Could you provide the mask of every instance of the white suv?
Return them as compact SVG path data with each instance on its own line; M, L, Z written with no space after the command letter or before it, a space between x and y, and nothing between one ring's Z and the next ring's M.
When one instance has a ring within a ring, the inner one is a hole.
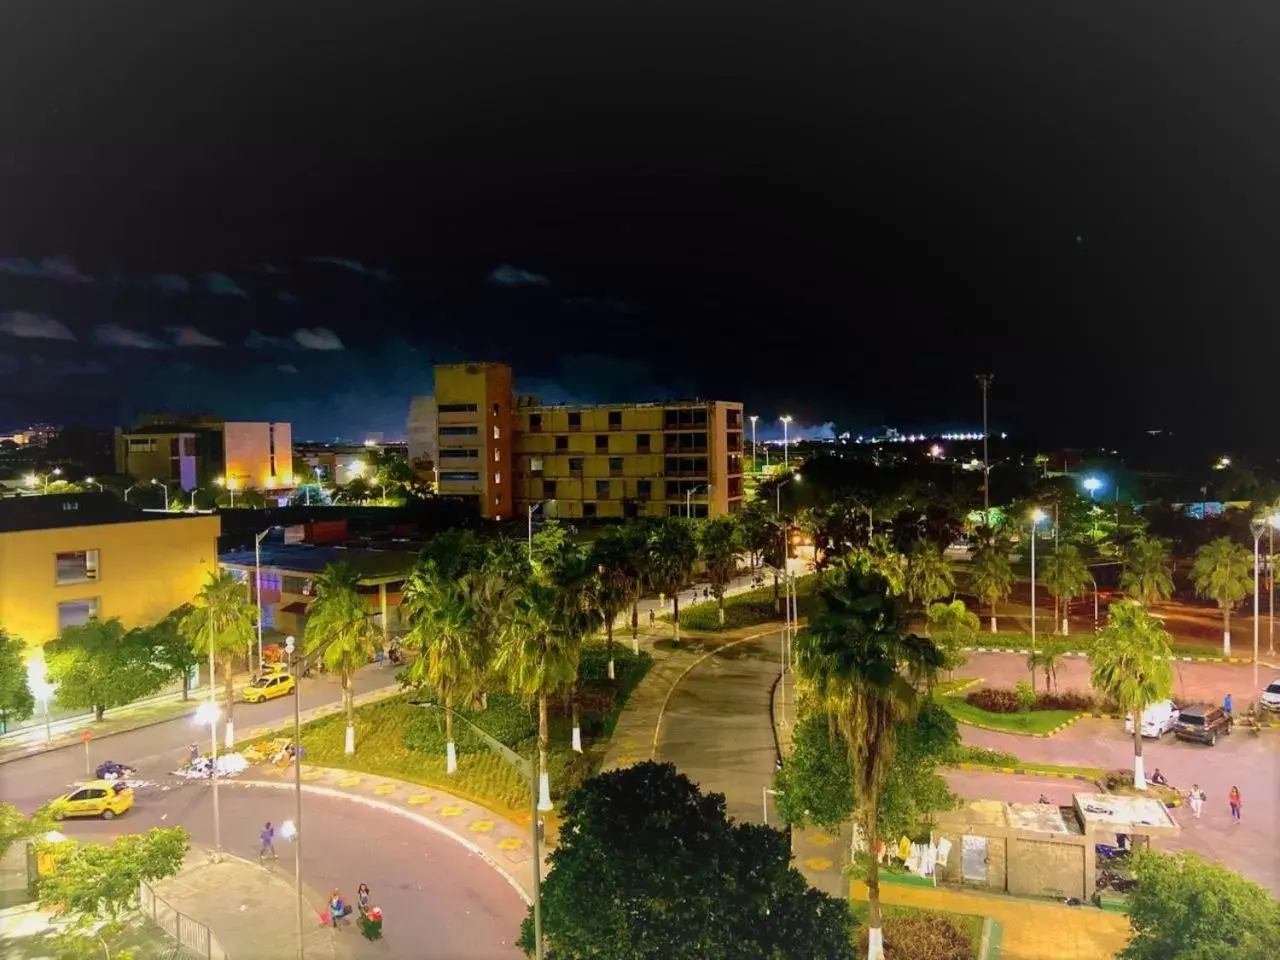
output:
M1263 706L1270 711L1280 711L1280 678L1275 678L1265 689L1261 695L1261 701Z
M1178 709L1171 700L1162 700L1149 705L1143 711L1141 723L1141 736L1158 739L1165 733L1174 729L1179 713ZM1125 731L1130 735L1133 731L1133 716L1130 712L1125 719Z

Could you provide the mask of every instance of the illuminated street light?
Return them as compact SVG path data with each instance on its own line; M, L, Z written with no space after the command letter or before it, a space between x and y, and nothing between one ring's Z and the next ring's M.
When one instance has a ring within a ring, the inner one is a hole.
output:
M1038 524L1045 519L1046 515L1040 508L1035 508L1031 515L1031 546L1030 550L1031 570L1031 650L1035 652L1036 640L1036 570L1035 553L1037 530Z
M1222 455L1216 462L1214 466L1214 470L1222 470L1230 467L1232 462L1230 456Z
M236 481L232 478L227 478L219 477L214 480L214 484L227 490L230 496L230 506L234 509L235 502Z
M220 814L217 769L217 723L220 716L220 709L214 701L215 692L213 644L210 644L210 655L209 701L199 706L193 716L193 721L200 726L208 725L210 729L211 745L210 767L213 792L214 832L214 858L217 859L221 851L220 834ZM230 723L227 731L230 733Z
M94 477L89 476L84 478L84 483L93 485L98 487L99 492L103 492L103 488L102 484L97 481Z
M783 425L784 431L784 467L789 465L789 448L788 427L793 418L790 415L779 417Z
M944 452L942 447L938 444L935 443L930 447L929 452L930 457L934 459L938 459L942 457Z
M756 427L758 419L758 415L751 415L748 419L750 420L752 433L752 473L758 473L757 443L756 440Z
M352 462L348 466L348 472L354 477L359 477L364 475L367 469L367 465L365 462L357 460Z
M41 475L34 473L27 475L24 479L25 483L32 488L43 484L43 493L47 494L51 477L56 477L61 476L62 472L60 468L55 468L47 474Z
M28 687L34 699L42 704L46 730L46 742L52 742L49 712L50 701L56 688L47 681L46 664L41 651L37 650L37 655L27 663L27 677Z
M167 513L170 509L167 485L158 479L151 479L151 485L159 486L162 490L164 495L164 508Z
M1089 493L1092 501L1097 490L1101 488L1103 482L1095 476L1089 476L1083 482L1083 486Z

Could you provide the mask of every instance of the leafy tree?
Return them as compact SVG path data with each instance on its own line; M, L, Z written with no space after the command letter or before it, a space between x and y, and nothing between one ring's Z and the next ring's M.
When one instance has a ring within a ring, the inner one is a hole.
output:
M316 598L309 609L303 640L303 651L308 656L319 655L328 670L340 678L347 722L344 751L347 755L355 753L354 700L354 673L358 668L367 664L378 648L382 638L381 631L374 622L369 606L358 590L359 575L348 563L329 564L315 580Z
M11 635L0 626L0 716L5 722L25 720L33 715L35 708L35 700L28 683L28 676L23 657L24 644L20 639Z
M1230 653L1230 617L1232 609L1252 592L1252 557L1247 549L1226 537L1221 537L1201 547L1196 553L1191 574L1198 595L1215 600L1223 613L1223 643L1224 657Z
M1055 599L1055 603L1062 602L1060 632L1065 636L1069 634L1069 604L1072 599L1085 594L1092 582L1092 577L1077 547L1071 544L1063 544L1046 558L1043 575L1046 586Z
M697 536L698 554L704 565L710 582L710 589L717 602L719 623L723 626L725 620L724 599L725 591L736 570L738 552L740 548L737 525L730 516L713 518L700 526Z
M373 486L364 476L356 475L340 486L339 491L333 498L334 503L340 502L350 504L365 503L373 497Z
M960 744L960 736L956 721L932 695L921 699L915 716L899 722L895 730L895 747L883 787L879 809L879 830L881 836L892 837L916 832L923 825L930 822L934 813L955 808L957 801L944 776L937 772Z
M572 750L582 753L581 739L580 706L577 694L577 677L583 641L600 625L599 607L595 594L599 582L588 553L578 545L566 543L549 569L551 582L555 589L557 600L551 624L551 632L556 636L556 645L572 665L573 677L569 686L572 717Z
M191 604L185 604L172 611L163 619L146 631L152 644L155 659L167 667L170 677L180 678L182 686L182 700L187 701L189 697L191 671L199 663L199 659L189 639L181 633L181 623L193 608Z
M102 956L101 946L109 944L124 930L123 919L137 907L140 882L155 882L179 873L189 848L189 835L184 828L152 829L144 834L128 834L117 838L109 844L83 843L71 840L38 843L38 852L51 858L56 867L36 881L39 906L66 921L66 927L54 938L53 945L58 957L72 958Z
M954 576L943 555L942 549L918 540L908 553L904 579L905 593L908 600L926 607L930 604L953 592L955 587Z
M621 537L622 545L619 560L628 585L631 610L631 624L634 652L639 653L638 633L639 629L638 601L651 580L651 555L648 547L650 524L647 520L630 520L623 526Z
M1170 640L1159 619L1153 616L1141 604L1128 601L1112 605L1107 626L1100 631L1090 649L1091 685L1117 702L1133 715L1134 759L1134 785L1139 789L1145 789L1141 727L1142 712L1150 704L1168 697L1173 687Z
M971 565L971 587L976 597L988 605L990 612L990 629L993 634L998 632L996 610L996 603L1008 597L1013 585L1014 577L1007 552L1001 543L994 542L982 545L975 553Z
M726 816L723 795L704 793L671 765L647 762L595 776L571 795L562 812L561 841L551 856L552 870L543 882L541 906L548 955L565 960L662 960L674 957L696 957L711 960L810 960L815 957L852 958L854 924L847 903L812 889L792 865L785 835L764 826L734 822ZM533 953L532 918L525 921L519 946Z
M431 687L443 699L446 737L447 773L455 773L457 764L452 712L456 701L477 696L481 688L487 663L485 653L477 644L478 636L474 629L477 612L472 604L466 578L481 576L476 572L465 574L463 578L449 579L442 577L432 561L417 566L406 581L403 592L403 603L410 625L407 642L418 649L419 655L408 667L407 682L416 687Z
M875 535L867 546L853 551L850 555L850 559L857 564L864 565L884 580L886 589L891 596L902 596L906 589L906 580L905 561L903 555L896 551L890 538L884 535Z
M854 812L853 781L847 742L835 726L833 717L822 709L808 709L800 714L792 730L792 750L774 777L778 813L787 824L800 827L815 824L829 831L837 830Z
M936 603L929 606L926 612L929 635L934 640L942 654L941 668L947 670L949 675L967 662L965 648L973 645L980 626L979 618L968 609L962 600L957 599L947 603Z
M679 517L666 517L655 525L649 536L649 575L652 586L661 592L674 598L673 614L674 642L679 644L679 591L688 580L697 554L697 545L689 521Z
M6 802L0 801L0 861L3 861L14 844L37 837L48 831L52 824L47 809L42 807L30 817L24 816L18 808Z
M855 804L861 813L869 851L878 849L881 798L894 753L896 724L913 717L917 708L916 681L937 672L942 656L932 641L907 634L905 610L901 599L889 595L888 581L864 563L843 561L826 574L818 589L819 611L809 630L798 637L798 674L825 709L832 713L849 746ZM883 960L883 940L877 862L871 855L868 866L870 960Z
M1056 674L1064 659L1065 653L1065 647L1060 643L1049 643L1037 650L1030 651L1026 659L1027 666L1031 674L1031 685L1034 690L1036 670L1042 670L1045 677L1045 691L1049 693L1051 681L1056 690Z
M1267 890L1224 867L1205 862L1193 853L1164 854L1142 848L1133 855L1132 868L1137 887L1128 897L1131 938L1120 960L1270 960L1280 955L1280 906Z
M102 720L106 710L124 705L158 691L167 680L167 673L152 660L150 641L144 631L126 631L118 617L107 620L91 620L84 624L66 628L59 637L45 645L48 680L57 688L53 698L58 705L69 708L93 709L97 720Z
M179 623L179 632L202 658L213 658L223 672L226 719L225 744L229 749L234 743L234 670L237 656L247 651L254 640L258 609L249 599L243 583L229 572L211 573L207 582L196 596L193 607Z
M1172 563L1167 540L1157 537L1139 536L1133 540L1125 551L1120 586L1131 598L1148 605L1167 599L1173 594Z
M559 600L557 588L541 576L531 581L515 599L513 613L507 624L495 660L495 666L506 676L510 690L529 704L537 702L540 793L540 805L544 810L550 807L550 793L548 760L549 738L548 698L569 690L576 680L578 665L577 652L555 628Z
M292 470L295 486L319 486L319 479L314 466L308 461L295 455L292 459Z
M765 561L765 556L771 549L776 550L779 534L775 516L762 500L753 500L746 504L736 516L742 544L748 553L749 565L753 574Z
M625 529L613 528L593 544L591 562L596 569L597 581L593 594L598 613L605 626L608 655L608 676L611 681L615 678L614 647L614 626L617 618L638 593L630 564L630 550Z

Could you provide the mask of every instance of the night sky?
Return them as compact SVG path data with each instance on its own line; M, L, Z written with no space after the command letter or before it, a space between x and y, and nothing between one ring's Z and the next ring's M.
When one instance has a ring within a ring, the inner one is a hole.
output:
M307 437L400 430L411 394L429 391L432 360L505 359L515 366L520 387L550 399L743 398L751 412L852 429L973 427L981 410L973 373L994 372L993 424L1056 442L1117 438L1155 426L1228 445L1251 442L1275 409L1274 361L1280 342L1280 8L1272 3L1089 2L677 3L229 2L205 4L5 3L0 21L0 428L31 418L110 425L145 409L214 410L236 417L288 419Z

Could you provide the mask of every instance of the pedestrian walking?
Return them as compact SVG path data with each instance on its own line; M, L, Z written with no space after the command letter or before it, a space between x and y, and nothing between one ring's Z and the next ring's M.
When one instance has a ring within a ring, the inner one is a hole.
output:
M358 887L357 892L357 904L361 917L368 913L370 905L370 891L367 884L361 882Z
M649 624L651 628L655 625L655 611L651 608L648 612L648 618Z
M1241 811L1242 801L1240 792L1238 787L1234 785L1230 789L1228 797L1232 816L1235 821L1241 821Z
M1232 712L1233 703L1231 694L1227 693L1224 698L1223 703L1223 709L1230 719Z
M261 846L259 857L261 862L269 851L273 858L279 860L273 844L275 830L270 821L265 824L260 834Z
M1194 784L1188 794L1188 800L1194 816L1198 821L1201 817L1205 795L1198 784Z

